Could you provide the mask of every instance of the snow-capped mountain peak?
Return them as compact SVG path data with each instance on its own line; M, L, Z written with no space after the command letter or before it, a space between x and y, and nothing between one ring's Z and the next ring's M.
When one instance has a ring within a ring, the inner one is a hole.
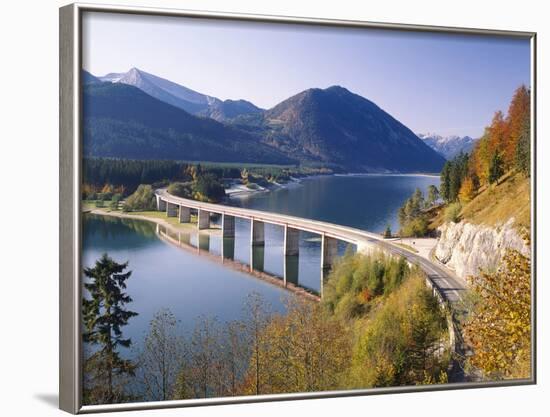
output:
M98 77L102 82L121 83L131 85L138 88L153 97L164 102L184 110L192 114L200 115L213 118L217 120L222 121L240 114L255 113L261 110L249 102L249 106L235 105L232 100L223 101L215 97L203 94L168 80L146 72L135 67L124 73L110 73L104 76Z
M447 159L451 159L461 152L470 152L473 148L477 140L469 136L463 136L463 137L456 135L443 136L435 133L420 133L416 135L428 145L442 155Z

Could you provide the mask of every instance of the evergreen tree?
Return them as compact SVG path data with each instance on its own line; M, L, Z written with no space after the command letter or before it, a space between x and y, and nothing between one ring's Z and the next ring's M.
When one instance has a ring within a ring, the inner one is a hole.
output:
M497 183L500 178L504 173L503 162L502 158L498 152L495 152L492 157L490 163L489 167L488 180L490 184Z
M518 140L516 150L516 169L521 172L528 177L530 176L530 122L529 117L525 117L522 124L521 129Z
M467 175L468 171L468 166L469 158L467 154L462 152L454 158L452 162L450 171L449 176L449 181L448 202L453 202L457 200L460 189L462 185L462 182Z
M506 133L507 135L506 142L503 147L503 156L504 166L508 169L514 166L518 144L524 131L524 125L525 119L529 119L530 115L530 90L524 85L522 85L518 88L517 88L511 101L506 119L507 127Z
M439 196L439 191L435 185L430 185L428 188L428 196L426 202L426 207L430 207L438 200Z
M90 404L115 403L129 400L129 396L125 392L121 381L125 376L134 375L135 365L129 360L122 359L118 351L119 347L130 347L132 339L123 337L121 328L127 324L130 318L138 314L125 309L125 305L133 301L124 291L126 287L126 280L131 276L131 271L124 272L129 263L118 264L105 253L96 263L93 268L84 268L84 274L90 280L83 285L91 298L83 298L83 320L84 324L83 341L98 348L85 362L84 395L85 403Z
M420 214L422 209L424 208L425 204L424 196L422 192L419 188L416 188L415 192L414 192L411 200L412 208L411 216L414 217L418 217Z
M441 178L440 183L440 192L442 199L446 202L450 202L450 178L452 167L452 161L447 161L444 166L442 170L440 178Z

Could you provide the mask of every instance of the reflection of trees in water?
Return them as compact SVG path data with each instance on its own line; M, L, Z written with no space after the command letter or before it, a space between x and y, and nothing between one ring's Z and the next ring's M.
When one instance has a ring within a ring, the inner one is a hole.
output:
M156 242L155 226L152 222L140 220L88 214L83 216L83 241L84 247L99 245L103 248L108 250L121 248L130 249L147 246Z

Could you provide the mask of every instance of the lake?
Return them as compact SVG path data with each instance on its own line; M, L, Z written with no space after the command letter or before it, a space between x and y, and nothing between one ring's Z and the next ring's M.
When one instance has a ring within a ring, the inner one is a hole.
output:
M139 313L124 329L124 335L132 338L135 347L139 348L153 315L162 308L169 308L179 320L183 332L189 333L200 316L216 317L221 322L242 318L246 296L255 291L271 304L273 311L284 312L284 299L290 295L283 289L226 266L208 256L202 256L193 251L183 250L159 238L156 232L156 225L145 221L85 215L83 219L83 266L91 266L105 251L118 262L128 262L132 275L128 282L127 292L134 299L128 308ZM367 175L363 176L327 176L304 179L300 182L270 192L253 194L231 201L236 205L304 217L380 232L389 224L393 231L398 230L397 210L417 187L426 192L429 185L439 185L439 177L404 175ZM236 219L235 239L229 242L218 235L198 237L194 232L185 237L192 246L200 246L202 250L221 257L222 245L231 244L231 258L246 265L250 263L251 251L249 246L250 226L248 221ZM312 234L300 233L300 255L296 262L296 280L302 286L316 293L320 287L320 239ZM266 249L257 248L254 257L263 260L254 267L279 277L283 275L283 231L281 227L265 225ZM340 252L346 251L343 242L339 247Z

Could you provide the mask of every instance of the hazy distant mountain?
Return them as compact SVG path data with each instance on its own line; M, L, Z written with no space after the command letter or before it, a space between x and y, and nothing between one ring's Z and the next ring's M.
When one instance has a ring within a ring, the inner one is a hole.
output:
M472 150L477 140L467 136L460 137L455 135L447 136L443 136L430 133L425 134L418 134L418 137L431 147L442 155L447 159L451 159L462 151L467 153Z
M88 72L84 70L82 72L82 82L84 85L89 84L95 84L103 82L98 78L94 76Z
M285 156L278 150L261 143L260 139L252 134L207 118L196 117L176 107L159 100L130 85L103 82L85 85L83 92L84 128L84 156L125 158L132 159L160 159L229 162L246 162L288 164L296 163L295 159Z
M121 83L134 86L155 98L184 110L192 114L205 116L220 121L231 119L240 115L260 112L261 110L249 102L242 100L227 100L223 101L217 98L203 94L173 82L135 68L131 68L127 73L111 73L98 78L104 82Z
M370 101L339 86L335 86L325 89L308 89L284 101L264 113L264 122L271 129L265 136L264 141L290 155L305 160L339 165L351 171L439 172L444 163L444 158L424 143L409 129Z
M238 117L243 116L258 114L262 113L262 110L250 102L245 100L228 100L222 101L218 100L211 104L208 108L198 113L200 115L212 118L219 121L231 121Z

